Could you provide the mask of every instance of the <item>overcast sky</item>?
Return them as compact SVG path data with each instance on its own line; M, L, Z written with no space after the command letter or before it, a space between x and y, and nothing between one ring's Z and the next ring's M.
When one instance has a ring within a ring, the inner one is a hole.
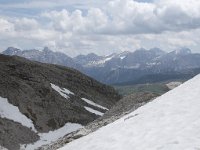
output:
M123 51L133 51L142 47L147 49L155 47L158 47L164 50L169 51L183 47L191 48L195 52L200 52L200 0L126 0L14 0L0 0L0 51L4 51L7 47L12 46L23 49L42 49L42 47L47 46L56 51L60 51L72 56L80 54L86 54L92 52L102 55Z

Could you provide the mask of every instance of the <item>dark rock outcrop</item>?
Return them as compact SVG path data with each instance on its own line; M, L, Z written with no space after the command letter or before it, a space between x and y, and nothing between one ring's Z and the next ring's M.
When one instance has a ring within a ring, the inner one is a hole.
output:
M0 116L0 145L7 148L8 149L15 150L20 148L19 143L22 144L26 144L34 142L38 140L39 138L39 137L36 133L32 131L28 128L23 126L19 123L17 123L11 120L5 118L1 118Z

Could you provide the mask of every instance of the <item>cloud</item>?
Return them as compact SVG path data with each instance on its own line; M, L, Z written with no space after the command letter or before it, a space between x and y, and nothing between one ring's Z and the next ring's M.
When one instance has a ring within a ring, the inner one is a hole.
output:
M11 35L14 30L14 25L5 19L4 18L0 18L0 25L1 29L0 27L0 33L5 34L7 34L11 33Z
M81 0L73 0L75 1L69 0L55 0L57 1L51 0L22 0L8 1L9 0L2 2L1 1L0 8L5 9L5 8L10 9L45 9L54 9L59 7L63 7L62 8L67 6L71 6L75 8L84 8L86 9L91 7L95 7L103 5L109 1L111 0L89 0L85 1Z
M39 28L39 23L34 19L25 18L21 18L19 19L15 19L13 23L15 26L15 30L18 31L28 31Z
M49 20L52 28L59 31L65 32L82 33L87 34L93 32L93 33L100 32L101 29L105 28L108 23L108 17L104 14L102 10L98 8L93 8L89 9L86 16L83 16L83 14L81 10L76 10L71 13L64 9L61 11L52 11L47 13L47 12L42 14L43 17L47 17Z
M157 6L156 12L158 16L158 19L162 21L165 26L166 29L174 31L173 30L177 31L189 29L196 29L200 27L200 1L196 0L186 1L188 0L178 0L174 1L170 0L165 0L167 1L158 1Z
M33 7L40 7L45 9L38 15L40 16L28 18L23 16L21 17L0 16L1 35L1 47L16 45L20 47L25 48L48 46L56 50L62 51L73 56L82 53L97 52L95 53L104 54L118 51L129 50L133 50L140 47L149 48L154 47L160 47L166 49L170 49L185 46L191 47L197 50L199 46L198 41L200 38L200 26L200 0L164 0L156 0L152 3L133 1L135 0L114 0L105 2L97 7L94 3L94 1L81 2L80 0L71 2L63 2L63 0L59 0L58 2L46 1L41 2L37 1L32 1L15 6L9 3L10 7L27 8L32 5ZM87 8L86 10L76 9L72 11L64 8L65 4ZM49 10L44 8L50 7L53 8L61 5L63 3L63 9L59 10ZM90 8L84 7L89 4ZM1 4L0 7L4 7Z
M83 32L83 31L91 33L91 31L95 33L104 34L144 34L153 33L158 34L167 31L181 31L189 29L196 29L200 27L200 2L196 0L192 0L192 2L178 0L175 2L171 0L162 1L158 1L155 3L149 3L139 2L131 0L115 0L107 3L106 9L95 8L89 9L86 15L84 17L81 10L76 10L71 13L66 10L48 12L43 16L47 16L55 27L56 30L57 28L64 30L62 31L73 30Z

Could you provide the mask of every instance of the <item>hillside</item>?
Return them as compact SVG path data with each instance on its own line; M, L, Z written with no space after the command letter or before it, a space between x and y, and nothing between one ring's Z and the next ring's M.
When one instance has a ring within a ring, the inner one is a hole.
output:
M55 65L44 64L37 62L33 62L26 59L15 56L10 56L0 55L0 128L0 145L9 149L19 149L19 144L28 144L32 142L36 142L39 138L45 140L49 139L49 133L51 133L51 138L57 138L80 128L92 121L101 116L121 98L114 89L108 86L102 84L82 74L78 71L68 68ZM55 131L56 132L50 132L48 131Z
M93 132L104 126L113 122L131 112L151 101L160 95L149 92L137 92L139 93L134 93L124 97L121 99L110 109L101 117L88 124L87 126L69 134L68 134L62 138L61 138L55 142L53 142L47 145L40 147L40 150L55 150L64 146L65 144L92 133Z
M99 150L105 149L114 150L122 150L120 149L132 150L134 147L134 150L146 150L153 149L151 150L160 149L164 150L175 149L179 150L194 149L200 149L200 141L199 137L200 129L199 127L200 123L200 112L199 114L200 103L199 99L200 95L200 74L192 79L183 84L167 93L159 97L153 101L141 107L135 111L108 125L80 139L74 141L68 144L59 150L90 150L88 149Z

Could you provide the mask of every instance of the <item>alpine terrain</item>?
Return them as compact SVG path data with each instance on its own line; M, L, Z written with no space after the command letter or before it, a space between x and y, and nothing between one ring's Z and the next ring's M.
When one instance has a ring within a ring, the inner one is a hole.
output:
M134 84L152 83L159 82L168 81L187 80L191 78L200 73L200 54L196 53L192 53L190 49L186 48L181 48L170 52L166 52L158 48L154 48L147 50L142 48L137 50L133 52L126 51L121 53L114 53L110 55L106 56L99 56L93 53L86 55L79 55L73 58L70 57L63 53L58 52L54 52L47 47L40 51L38 50L22 50L10 47L1 53L8 55L15 55L27 58L28 59L48 63L57 64L65 66L74 68L91 77L97 80L107 84L127 85Z
M1 146L10 150L25 149L36 149L41 146L57 140L59 138L63 136L79 129L101 116L117 102L121 98L113 88L100 83L83 74L76 70L56 65L45 64L28 60L17 56L12 56L0 55L0 135L0 144Z
M0 150L200 150L200 24L200 0L64 0L0 0L0 137Z
M200 96L200 75L197 76L176 88L161 96L132 112L128 114L116 121L84 137L74 141L59 149L60 150L91 150L103 150L101 149L110 150L120 150L124 149L129 150L153 150L158 149L163 150L167 150L171 149L176 150L185 150L189 149L194 150L200 149L200 139L199 135L200 131L200 112L199 114L200 102L199 100Z

